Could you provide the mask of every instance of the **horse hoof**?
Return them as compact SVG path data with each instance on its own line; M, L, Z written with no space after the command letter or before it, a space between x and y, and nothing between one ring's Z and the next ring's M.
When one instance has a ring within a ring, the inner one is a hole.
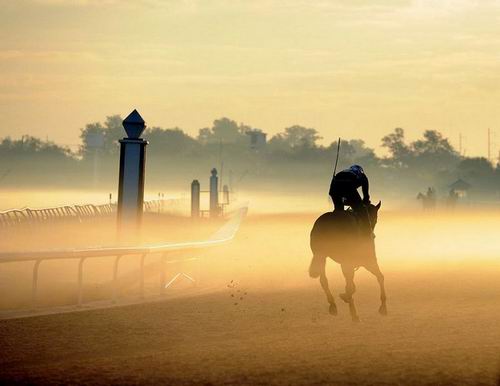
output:
M380 306L379 310L379 314L385 316L386 316L388 312L387 313L387 309L386 305L381 305L383 306Z
M351 297L344 293L340 294L339 293L339 297L346 303L350 303L350 302L352 298L353 297Z
M330 314L336 316L337 314L337 309L336 304L330 304L329 311Z
M357 323L361 322L360 321L360 318L357 316L352 316L352 322Z

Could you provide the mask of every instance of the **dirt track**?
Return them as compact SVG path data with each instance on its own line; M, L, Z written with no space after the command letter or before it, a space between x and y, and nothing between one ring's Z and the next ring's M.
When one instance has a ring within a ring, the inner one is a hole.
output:
M205 284L214 291L162 302L69 314L0 321L0 377L2 382L59 383L244 384L445 384L499 385L500 341L500 287L498 265L485 258L483 264L473 263L450 264L439 261L420 266L399 264L390 256L380 262L385 269L389 299L389 316L378 316L378 288L375 280L365 272L358 272L356 301L362 322L354 324L350 321L347 306L338 302L340 314L336 317L328 315L326 302L318 283L305 278L309 256L305 242L311 218L306 216L249 219L236 244L223 251L226 263L217 267L218 273L205 278ZM332 285L337 294L343 285L338 266L331 264L329 268ZM384 244L384 238L392 225L378 233L378 242ZM276 221L286 225L277 232ZM389 250L390 245L381 245L381 250Z

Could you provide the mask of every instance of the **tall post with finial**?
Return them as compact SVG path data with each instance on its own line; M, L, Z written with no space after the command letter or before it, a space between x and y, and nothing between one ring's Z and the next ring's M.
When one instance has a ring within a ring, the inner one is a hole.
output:
M120 164L119 179L118 202L118 230L120 235L127 231L127 237L132 236L131 232L138 233L142 218L144 197L145 157L145 150L148 142L140 138L145 128L145 122L137 111L133 110L123 121L123 126L128 136L120 140Z

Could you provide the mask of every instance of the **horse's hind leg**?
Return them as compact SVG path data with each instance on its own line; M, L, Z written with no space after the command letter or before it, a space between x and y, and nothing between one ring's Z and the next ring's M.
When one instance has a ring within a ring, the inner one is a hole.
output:
M309 267L309 274L311 278L316 278L320 277L322 271L324 271L325 261L326 263L326 257L318 254L314 254Z
M354 274L355 271L353 266L347 265L342 264L341 266L343 274L345 278L346 282L346 292L340 295L341 299L345 302L349 304L349 307L352 320L355 322L359 321L359 319L356 308L354 303L353 294L355 293Z
M312 260L310 265L309 272L310 276L314 278L319 276L321 286L326 295L328 301L330 305L329 310L330 314L337 315L337 309L334 298L329 288L328 280L326 274L326 257L324 256L315 255Z
M329 286L328 280L326 274L326 258L323 263L320 275L320 283L326 295L327 299L329 303L330 304L329 309L330 314L335 315L337 315L337 309L333 294L331 292Z
M387 315L386 296L384 280L384 276L380 270L380 269L377 262L375 261L374 263L366 265L365 268L370 272L376 277L380 287L380 296L381 304L379 308L379 313L382 315Z

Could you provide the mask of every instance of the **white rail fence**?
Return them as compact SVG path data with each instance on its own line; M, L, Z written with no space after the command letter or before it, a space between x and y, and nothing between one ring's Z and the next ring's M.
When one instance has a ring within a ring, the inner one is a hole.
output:
M132 247L109 247L74 249L15 252L0 252L0 264L27 262L34 261L32 278L31 309L35 309L37 305L37 299L39 272L39 268L42 262L49 260L57 260L74 259L78 260L77 281L77 306L81 306L83 302L83 292L84 264L87 259L102 257L108 257L113 258L113 274L112 278L113 288L111 301L115 304L118 294L118 276L120 259L125 256L134 255L140 256L140 278L139 285L140 297L144 299L144 271L145 259L151 255L159 254L161 263L160 274L160 295L182 274L191 280L194 280L184 273L177 273L171 280L167 282L165 272L167 264L198 260L198 257L182 258L172 258L173 252L177 255L179 251L190 251L218 246L232 241L237 233L241 223L247 212L248 208L244 207L235 212L224 224L219 230L206 240L175 243L158 244Z
M0 230L13 227L25 225L29 226L48 223L67 221L81 222L90 219L103 218L116 214L117 204L105 204L99 205L85 204L83 205L70 205L46 208L33 209L31 208L13 209L0 212ZM179 207L186 203L181 199L166 199L162 200L154 200L144 202L144 213L172 213L179 212Z

